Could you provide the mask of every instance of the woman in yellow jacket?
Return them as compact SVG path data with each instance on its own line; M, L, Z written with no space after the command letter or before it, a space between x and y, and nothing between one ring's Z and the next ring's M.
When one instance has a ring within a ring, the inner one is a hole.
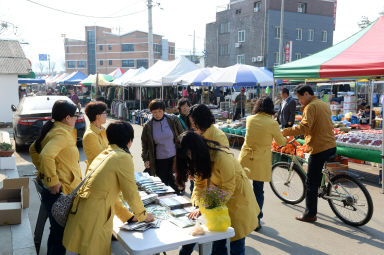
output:
M133 161L129 149L132 144L134 136L134 132L132 127L129 123L121 121L117 121L109 125L106 131L110 146L95 158L90 166L89 172L96 169L80 189L76 197L66 224L63 241L64 246L70 251L84 255L90 254L95 255L105 255L111 253L111 237L113 226L113 219L116 212L116 200L120 199L118 194L122 193L136 217L131 214L127 208L124 208L126 214L131 216L130 220L136 220L149 222L154 220L153 215L146 212L135 183Z
M264 182L270 182L271 178L272 164L272 155L271 148L273 138L279 145L285 145L287 141L286 140L281 133L278 122L272 119L272 115L274 114L274 105L270 97L261 97L256 103L254 110L254 115L248 117L246 124L246 132L245 141L242 147L239 157L240 164L245 168L251 169L248 173L249 179L253 180L253 189L260 209L259 220L263 217L262 209L264 201ZM257 231L261 228L260 221L259 226L256 230Z
M189 118L191 125L192 129L197 133L203 136L205 139L218 142L221 145L229 148L229 142L227 137L225 133L219 129L214 126L215 121L215 117L213 115L211 111L206 105L202 104L196 105L191 106L189 113Z
M76 146L76 131L74 128L77 118L76 112L77 108L73 103L64 100L60 100L55 102L52 109L52 120L47 122L42 128L40 135L30 147L30 154L33 162L38 172L38 177L39 183L43 186L42 199L42 203L48 212L51 227L48 242L48 255L55 254L61 255L67 253L62 243L64 228L59 225L51 215L51 210L52 204L58 199L61 190L64 194L68 194L74 190L81 181L81 175L79 163L79 152Z
M192 200L196 206L203 194L209 183L227 192L229 196L226 203L231 221L231 225L235 231L235 236L231 239L230 250L231 255L245 255L245 237L253 231L258 225L258 219L259 209L249 180L244 170L232 153L226 148L213 141L209 141L191 131L186 131L181 136L180 147L177 151L177 165L176 178L179 185L183 185L189 176L194 176L195 185L192 196ZM220 240L213 243L212 254L217 255L227 254L226 240ZM190 245L185 245L180 251L180 255L191 254L194 244ZM199 208L190 214L190 217L197 217L200 213Z
M87 170L90 165L96 156L100 154L104 150L108 147L108 141L105 128L102 125L106 123L107 116L106 113L107 105L103 102L98 101L96 102L92 102L88 103L85 109L85 112L90 122L90 124L83 137L83 147L85 155L87 159Z

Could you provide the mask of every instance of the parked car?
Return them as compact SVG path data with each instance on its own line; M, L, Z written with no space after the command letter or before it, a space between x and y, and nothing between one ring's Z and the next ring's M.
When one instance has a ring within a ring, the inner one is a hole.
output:
M42 127L47 121L51 120L51 113L54 103L58 100L64 100L72 102L67 96L33 96L31 97L23 97L17 107L12 104L11 108L14 113L13 116L13 129L16 151L20 151L33 143L39 134ZM83 134L84 134L86 125L84 116L81 112L77 120L75 126L77 130L77 142L81 147Z

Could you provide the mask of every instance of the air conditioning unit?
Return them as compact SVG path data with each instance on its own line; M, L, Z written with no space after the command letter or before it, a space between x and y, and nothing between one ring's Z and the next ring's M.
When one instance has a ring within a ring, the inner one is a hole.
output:
M251 60L253 63L257 62L257 57L252 57Z
M235 48L240 48L241 47L241 43L237 42L236 44L235 42Z
M263 60L263 56L258 56L257 58L257 62L262 62Z

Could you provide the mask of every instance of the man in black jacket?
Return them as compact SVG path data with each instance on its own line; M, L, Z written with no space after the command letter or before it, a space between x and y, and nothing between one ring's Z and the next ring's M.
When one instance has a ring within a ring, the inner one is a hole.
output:
M294 123L295 120L296 104L295 100L291 97L289 95L289 91L287 88L283 88L282 91L281 96L282 100L280 108L278 112L278 114L277 119L282 128L292 127Z

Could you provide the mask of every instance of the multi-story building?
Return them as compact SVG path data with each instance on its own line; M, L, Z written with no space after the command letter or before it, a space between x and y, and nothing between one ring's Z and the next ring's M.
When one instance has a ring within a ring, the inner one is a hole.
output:
M85 41L65 38L64 42L65 52L65 60L66 72L81 71L87 74L94 74L97 72L107 74L119 67L126 69L143 67L148 68L148 33L136 31L121 35L117 35L112 33L110 28L95 26L85 26ZM165 60L175 60L175 42L169 42L160 35L153 34L153 38L154 58L155 62L160 59Z
M224 67L239 63L257 66L264 66L272 70L275 65L279 64L280 19L281 15L281 0L230 0L230 4L222 11L216 12L216 22L210 23L206 25L206 65ZM291 61L302 58L322 50L331 46L333 41L334 22L335 8L333 0L285 0L284 9L283 38L283 44L286 48L282 63Z

